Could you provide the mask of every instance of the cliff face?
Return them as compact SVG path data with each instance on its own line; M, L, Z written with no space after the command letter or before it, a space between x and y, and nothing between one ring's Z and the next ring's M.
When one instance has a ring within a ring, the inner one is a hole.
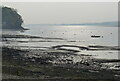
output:
M2 7L2 28L5 29L25 29L22 27L21 26L23 22L22 17L19 15L15 9L6 7Z

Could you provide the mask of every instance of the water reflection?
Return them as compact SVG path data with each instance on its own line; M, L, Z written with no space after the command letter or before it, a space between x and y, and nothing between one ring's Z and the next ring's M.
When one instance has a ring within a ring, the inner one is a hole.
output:
M116 27L92 27L74 26L38 26L34 27L30 26L29 28L30 30L23 31L19 30L4 30L3 29L2 34L10 35L14 35L15 36L13 38L3 38L2 41L4 46L9 46L17 48L25 49L27 48L31 49L35 48L49 48L53 46L63 45L67 45L84 46L94 45L107 46L118 46L118 28ZM97 58L111 58L110 56L108 57L106 56L109 55L109 51L105 52L103 50L98 52L90 51L92 52L84 51L80 50L80 53L88 54L89 52L92 55L97 55ZM116 58L118 55L118 51L114 52L112 52L112 56L115 55L113 56L115 57L111 57L117 59ZM91 38L91 35L98 35L102 37L96 38ZM66 48L67 50L71 50L71 49L71 47ZM16 39L15 35L16 36L18 36ZM73 50L75 50L74 47ZM108 54L106 55L104 55L104 54ZM35 36L37 37L32 37ZM60 38L62 39L57 39ZM105 53L103 54L100 53Z

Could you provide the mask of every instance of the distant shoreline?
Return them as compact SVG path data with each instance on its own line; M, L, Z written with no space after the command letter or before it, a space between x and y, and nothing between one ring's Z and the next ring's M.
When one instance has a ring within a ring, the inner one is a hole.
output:
M67 26L71 25L82 26L93 26L106 27L119 27L119 22L102 22L100 23L90 23L76 24L27 24L24 26L36 26L43 25L56 26L54 25L59 26L59 25L62 26Z

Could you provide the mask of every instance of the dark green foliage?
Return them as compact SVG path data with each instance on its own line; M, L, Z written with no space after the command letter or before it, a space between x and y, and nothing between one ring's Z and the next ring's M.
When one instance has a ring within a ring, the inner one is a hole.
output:
M17 12L15 9L6 7L2 7L2 28L5 29L23 29L21 26L23 22L22 18Z

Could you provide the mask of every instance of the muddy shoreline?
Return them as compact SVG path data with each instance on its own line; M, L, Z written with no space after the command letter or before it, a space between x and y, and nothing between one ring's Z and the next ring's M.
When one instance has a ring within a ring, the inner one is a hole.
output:
M33 51L15 49L11 48L3 47L2 49L3 54L2 58L3 56L3 78L12 79L17 79L19 77L25 78L28 77L39 79L46 79L46 76L49 79L55 79L55 77L61 78L75 78L77 75L81 80L84 76L88 77L85 79L90 79L88 78L95 79L119 79L120 71L120 70L112 70L107 68L102 68L102 63L107 62L107 60L102 60L102 61L97 59L97 62L95 59L91 59L86 57L79 56L83 59L80 61L75 63L72 59L75 56L71 53L53 52L48 52L44 50L39 50L39 52L35 50L31 50ZM59 68L60 69L66 71L66 69L68 73L64 77L64 73L57 74L55 70L55 75L54 72L55 68L58 69L57 72L59 72ZM46 70L48 70L46 74L46 71L44 74L44 71L43 67L46 67L45 71ZM10 74L11 75L16 76L16 78L14 77L9 77ZM76 75L72 75L72 77L71 76L69 73L74 74ZM13 68L16 69L17 71L13 71ZM26 71L26 68L31 69ZM109 60L109 62L112 62L113 60ZM81 71L83 71L83 73L81 76ZM116 60L113 61L115 62L119 62ZM44 76L44 78L41 78L41 76ZM49 69L51 70L49 74ZM40 70L43 71L43 72L38 71ZM70 72L68 72L72 70L74 71ZM100 76L104 74L104 78L103 76ZM66 58L67 57L72 57L70 58ZM26 74L26 72L28 73L30 74ZM88 76L89 73L89 78ZM98 75L93 75L96 74ZM110 76L112 77L107 77ZM62 58L63 56L64 58ZM17 74L15 73L17 72ZM43 74L41 74L42 72ZM6 76L7 74L8 76ZM20 68L22 69L19 69ZM42 67L42 70L41 69Z
M120 63L120 59L97 59L93 57L94 56L87 54L89 55L83 54L85 53L77 54L77 53L82 51L83 50L90 51L109 50L118 51L120 50L119 46L108 46L92 45L88 46L70 45L54 45L51 47L33 47L36 49L31 49L33 48L31 47L23 46L29 49L25 49L19 46L3 46L1 47L2 51L2 58L3 66L2 64L3 70L3 79L30 79L28 78L37 79L91 79L91 80L94 79L111 79L116 81L120 79L120 69L111 68L111 66L113 66ZM3 35L2 37L2 41L5 42L10 42L10 40L8 39L15 38L15 39L22 38L29 38L33 39L37 38L44 39L65 40L61 38L50 38L38 37L22 35ZM113 65L109 65L109 63L113 63ZM71 48L75 48L76 49L71 49ZM40 49L37 49L35 48L39 48ZM77 57L77 61L76 59Z

